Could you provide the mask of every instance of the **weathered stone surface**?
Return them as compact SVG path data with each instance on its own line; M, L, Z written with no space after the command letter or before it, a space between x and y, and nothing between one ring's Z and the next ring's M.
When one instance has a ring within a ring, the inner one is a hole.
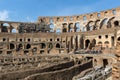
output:
M113 64L113 72L112 77L113 75L113 80L120 80L120 54L119 56L120 52L120 42L118 40L116 48L116 54L115 52L116 56L117 62Z

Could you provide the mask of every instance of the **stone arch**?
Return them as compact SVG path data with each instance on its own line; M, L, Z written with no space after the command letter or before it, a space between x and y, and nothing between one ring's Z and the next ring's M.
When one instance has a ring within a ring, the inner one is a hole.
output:
M6 23L3 23L2 26L1 32L8 32L8 28L10 27L10 24Z
M53 18L50 18L49 21L51 24L53 22Z
M106 67L109 63L108 64L108 59L103 59L103 66Z
M70 23L68 27L68 31L70 32L74 32L74 27L73 23Z
M100 40L98 43L98 46L102 46L102 42Z
M63 23L63 28L62 32L67 32L67 23Z
M40 49L42 49L46 48L46 44L44 43L40 43Z
M90 40L88 39L86 40L85 41L85 47L88 48L89 48L90 42Z
M114 25L115 27L119 26L119 21L114 21Z
M94 66L97 66L97 59L94 59Z
M13 33L17 33L17 29L14 29L14 28L10 31Z
M116 15L116 10L114 10L116 9L112 10L112 14L115 15Z
M104 44L107 49L109 46L109 41L105 41Z
M17 49L18 52L20 50L23 49L23 44L18 44Z
M56 48L60 48L60 44L58 42L56 45Z
M57 28L56 30L56 34L57 32L58 34L63 32L62 31L60 28Z
M92 31L94 27L94 22L93 21L89 21L86 26L86 30L88 31Z
M100 20L96 20L95 23L95 30L98 30L100 26Z
M55 27L53 23L49 23L51 24L49 26L51 30L50 31L50 32L54 32L54 29Z
M83 26L82 31L83 32L87 31L85 26Z
M109 44L109 41L105 41L104 44Z
M49 49L52 49L53 48L53 44L51 43L49 43L48 46Z
M16 46L12 43L10 43L10 49L14 49L15 47Z
M75 24L75 28L74 26L75 32L79 32L80 30L80 23L78 22L76 23Z
M117 40L120 41L120 37L118 37Z
M113 17L108 20L108 24L107 28L111 28L112 26L113 20L116 18L114 17Z
M108 21L108 19L106 18L102 20L100 24L100 28L98 29L101 29L107 27Z
M96 39L93 39L91 43L90 49L91 47L91 49L96 46Z
M26 46L26 49L30 49L31 47L30 43L29 45L28 43Z

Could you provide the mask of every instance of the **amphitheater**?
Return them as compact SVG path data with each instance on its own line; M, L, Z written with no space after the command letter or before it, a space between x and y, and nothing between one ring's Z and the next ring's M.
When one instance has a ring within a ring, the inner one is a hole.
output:
M4 21L0 21L0 76L0 80L106 80L110 77L112 77L113 78L109 80L120 80L120 25L120 7L112 9L99 12L97 12L79 15L69 16L54 16L50 17L48 16L42 17L40 16L36 22L20 22ZM112 67L112 71L107 78L103 77L99 78L100 79L97 79L96 75L94 79L82 79L79 77L83 77L88 73L94 71L97 66L103 67L105 68L109 66Z

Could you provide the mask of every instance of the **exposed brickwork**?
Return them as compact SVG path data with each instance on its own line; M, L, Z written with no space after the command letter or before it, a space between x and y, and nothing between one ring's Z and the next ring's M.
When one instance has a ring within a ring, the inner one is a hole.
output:
M115 55L116 53L116 61L113 65L113 80L120 80L120 42L117 42L116 51Z

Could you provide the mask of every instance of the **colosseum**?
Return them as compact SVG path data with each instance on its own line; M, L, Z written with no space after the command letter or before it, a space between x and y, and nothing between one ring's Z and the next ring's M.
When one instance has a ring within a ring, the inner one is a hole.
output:
M4 21L0 21L0 76L0 80L120 80L120 7L119 7L117 8L116 8L99 12L90 13L86 14L69 16L51 16L53 17L48 16L42 17L40 16L36 22L20 22Z

